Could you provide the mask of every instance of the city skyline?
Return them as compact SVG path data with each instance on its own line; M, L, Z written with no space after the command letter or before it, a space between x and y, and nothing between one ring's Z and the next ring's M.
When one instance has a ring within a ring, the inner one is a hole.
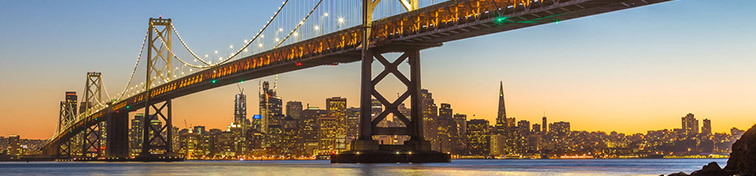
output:
M673 5L690 6L676 11L702 20L716 18L689 14L701 10L705 4L708 8L723 8L727 7L698 2L677 1L622 13L613 13L590 17L592 23L617 25L614 27L602 27L584 24L587 18L537 27L528 30L495 34L491 37L447 43L445 49L431 49L422 52L424 61L423 73L424 77L423 88L433 91L437 103L450 103L457 113L467 114L469 119L484 119L495 122L497 83L503 81L510 116L537 122L545 111L547 117L573 122L573 129L591 131L616 131L631 134L677 126L679 117L688 113L713 120L712 132L723 132L734 126L743 129L753 124L754 104L750 99L755 97L751 90L756 86L746 80L755 72L747 68L754 63L745 59L754 57L752 42L744 42L756 38L747 32L716 33L716 37L739 36L734 43L703 37L712 29L692 29L683 35L671 35L676 40L659 40L659 44L643 47L649 53L626 56L621 47L636 44L646 38L635 39L622 35L634 30L619 29L633 24L658 25L635 33L658 32L669 35L674 31L686 28L685 21L662 25L669 16L647 22L637 21L637 18L663 14ZM65 65L66 70L59 70L59 65L34 64L33 58L48 58L50 54L28 52L32 46L11 35L24 32L17 31L35 25L3 18L4 22L20 27L3 29L2 37L22 44L18 46L9 46L10 42L0 44L0 56L4 63L0 72L4 75L26 71L40 79L24 81L12 76L2 76L0 81L7 83L1 89L3 99L16 101L3 101L0 135L18 134L33 138L49 138L57 125L57 109L65 91L82 92L83 76L87 70L106 70L103 75L112 92L120 89L129 71L123 65L132 64L134 44L107 43L118 49L97 51L71 62L79 64ZM324 66L280 75L279 94L285 101L300 101L304 104L325 108L325 97L344 97L354 101L348 101L348 107L358 107L358 76L342 73L358 73L358 63L333 66ZM238 91L234 85L175 99L175 121L186 120L195 124L207 124L210 128L226 126L233 117L233 97ZM571 41L582 40L585 48L556 49L552 51L564 55L525 55L514 53L516 57L490 55L491 51L498 51L497 46L524 53L526 47L513 45L511 40L523 40L530 34L544 35L531 42L544 47L546 40L564 44ZM116 38L116 42L136 43L135 37L144 27L144 18L161 14L172 17L183 29L196 30L183 35L187 37L201 37L199 30L211 30L187 23L187 13L172 9L172 14L151 10L143 12L147 16L133 15L132 30L116 32L130 37ZM250 34L248 30L231 35L205 40L215 44L212 48L222 48L229 42ZM467 58L453 51L470 50L481 53L478 63L459 62L456 58ZM591 47L601 47L603 41L614 47L590 56L579 53ZM30 4L19 5L10 3L11 10L0 12L9 16L21 15L17 10ZM74 52L63 49L52 49L51 53L66 55L61 58L73 59ZM679 44L677 38L704 38L692 44ZM250 115L257 114L257 102L251 101L246 105ZM62 39L79 35L68 35L63 28L59 36L46 36L51 39ZM571 30L574 36L568 37L550 34L562 30ZM499 65L503 71L494 68L481 70L470 69L483 65ZM241 84L247 90L254 90L256 80ZM392 84L378 86L379 90L388 89L386 95L392 95ZM105 51L116 53L113 59L101 59ZM690 49L706 42L708 51ZM754 29L751 24L740 26L727 29ZM655 49L664 45L677 45L666 51ZM70 20L86 14L59 17ZM746 13L741 9L733 9L729 14ZM252 27L261 23L251 15ZM726 63L710 60L721 57ZM580 65L592 63L598 64L586 67ZM730 56L724 52L739 53ZM55 76L42 76L38 74L49 74ZM106 41L89 40L93 43ZM646 62L638 65L637 60ZM618 23L627 20L628 24Z

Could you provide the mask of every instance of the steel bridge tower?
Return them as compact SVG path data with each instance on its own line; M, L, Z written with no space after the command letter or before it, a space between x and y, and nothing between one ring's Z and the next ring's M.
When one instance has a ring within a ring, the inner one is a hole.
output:
M172 115L172 107L170 99L165 100L155 99L152 94L155 90L150 89L164 82L168 83L171 79L171 62L173 58L171 41L172 35L172 27L171 19L151 18L149 20L148 48L147 55L148 59L144 97L145 97L145 118L143 121L143 133L142 150L139 157L143 160L155 160L168 158L173 156L174 151L172 149L173 144Z
M363 0L362 19L363 25L361 72L360 115L359 136L357 140L353 141L351 151L347 151L331 157L331 163L382 163L413 162L417 163L430 162L450 162L450 154L432 151L430 143L423 138L423 124L421 112L421 101L420 92L421 88L420 59L420 50L441 45L440 43L422 44L394 44L388 47L371 48L370 40L372 17L372 13L381 0ZM389 74L393 74L407 87L406 91L394 101L389 101L375 89L375 86ZM373 140L373 135L408 135L411 139L402 145L379 145L377 141ZM403 123L406 127L378 127L379 123L386 118L390 113ZM386 109L373 120L371 116L372 97L376 98ZM402 114L397 107L409 97L411 104L411 120ZM418 0L399 0L408 12L418 8ZM377 59L384 67L383 71L373 78L372 73L372 62ZM398 70L398 66L407 59L410 66L410 73L409 78ZM383 57L385 53L401 53L402 55L392 62Z
M55 131L59 132L77 121L77 111L76 105L77 107L77 99L76 92L66 92L65 96L65 100L60 102L60 107L58 129ZM57 153L56 153L59 158L69 158L73 156L72 146L74 147L73 139L67 139L69 140L62 141L57 149Z
M81 158L96 158L102 156L103 152L101 151L101 147L103 127L101 123L97 122L91 122L87 121L87 129L82 131L82 143ZM80 111L83 114L89 114L97 111L93 108L102 102L102 74L99 72L87 72L86 79L84 97Z

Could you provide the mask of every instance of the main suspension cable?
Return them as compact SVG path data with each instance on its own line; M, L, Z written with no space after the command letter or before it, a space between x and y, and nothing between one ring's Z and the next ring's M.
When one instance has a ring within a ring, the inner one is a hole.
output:
M175 28L175 24L172 29L177 36L184 47L190 52L193 57L201 62L207 66L197 66L192 64L188 64L188 63L176 57L176 59L188 66L195 68L206 68L213 67L225 63L233 58L242 52L262 35L262 33L266 30L288 3L289 0L285 0L282 5L271 18L258 33L254 36L252 40L248 42L236 52L232 55L225 59L215 64L209 64L194 53L185 43L179 35Z

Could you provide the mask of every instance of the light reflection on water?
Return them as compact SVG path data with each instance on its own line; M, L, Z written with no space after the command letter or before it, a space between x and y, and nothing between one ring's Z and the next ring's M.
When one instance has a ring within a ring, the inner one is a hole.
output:
M455 160L451 163L417 164L331 164L326 160L306 161L213 161L157 162L150 163L142 162L34 162L30 163L20 162L0 162L0 175L157 175L161 176L170 175L265 175L303 176L358 175L372 176L417 175L468 175L472 176L485 175L532 175L536 176L555 175L571 176L576 175L656 175L673 173L683 171L689 173L712 161L717 161L723 168L726 163L726 159L602 159L600 160Z

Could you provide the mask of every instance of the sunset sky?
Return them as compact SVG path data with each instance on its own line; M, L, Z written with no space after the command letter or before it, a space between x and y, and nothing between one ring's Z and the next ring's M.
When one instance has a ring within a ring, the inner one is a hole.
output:
M469 118L496 119L499 82L503 80L509 116L539 124L544 113L551 121L569 121L573 130L635 133L644 133L648 130L681 128L680 117L693 112L698 119L711 118L713 131L724 132L733 127L746 129L756 123L756 27L753 12L756 1L736 0L717 1L695 0L679 0L660 4L451 42L443 46L422 51L422 87L430 90L436 103L450 103L455 113L467 114ZM23 138L45 139L51 137L57 125L59 101L63 100L65 91L77 91L82 99L85 72L101 71L109 94L116 95L125 85L131 72L150 17L171 18L185 40L201 53L227 49L229 45L241 45L241 40L255 34L279 5L281 1L0 1L0 137L18 133ZM334 66L322 66L279 75L278 90L284 101L295 100L324 109L327 97L346 97L349 106L359 106L359 62ZM234 84L178 98L174 102L174 125L185 129L184 120L189 124L225 129L233 120L233 95L239 92ZM256 96L258 80L249 80L240 85L248 92L248 114L257 114L259 109ZM392 80L377 87L386 97L394 97L400 89L398 81ZM374 70L382 69L376 62ZM262 79L273 81L273 76ZM406 62L401 69L407 70Z

